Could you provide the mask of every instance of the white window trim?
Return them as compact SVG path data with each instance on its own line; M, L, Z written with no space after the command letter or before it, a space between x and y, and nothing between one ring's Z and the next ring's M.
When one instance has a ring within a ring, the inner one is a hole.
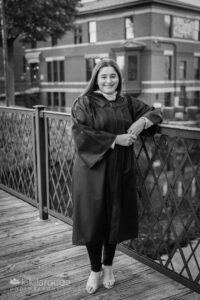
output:
M164 50L164 55L167 56L173 56L173 50Z
M54 61L60 61L65 60L65 56L58 56L56 57L47 57L46 56L45 61L49 62Z

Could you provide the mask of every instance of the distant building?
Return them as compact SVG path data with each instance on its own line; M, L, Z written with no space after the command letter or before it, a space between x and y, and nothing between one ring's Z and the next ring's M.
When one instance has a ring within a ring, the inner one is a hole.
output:
M74 30L66 33L63 38L58 40L54 39L44 43L37 43L34 47L25 51L26 64L26 72L18 75L17 82L21 84L21 90L24 82L24 90L19 93L30 94L39 93L41 102L49 107L59 108L70 107L73 101L83 90L91 75L92 69L99 59L106 57L113 57L119 63L124 79L122 92L135 95L150 104L157 103L167 106L181 105L186 106L200 106L200 8L174 0L99 0L86 2L79 10L76 22L76 26Z

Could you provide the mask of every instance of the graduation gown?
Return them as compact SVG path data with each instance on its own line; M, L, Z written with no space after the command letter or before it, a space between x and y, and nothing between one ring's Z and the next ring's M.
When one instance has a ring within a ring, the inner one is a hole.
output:
M138 223L137 202L135 166L133 152L133 146L128 147L117 145L112 149L111 147L117 135L126 133L131 124L142 116L146 117L156 124L161 121L160 113L137 99L130 97L129 98L118 95L115 101L109 101L102 95L94 92L87 95L79 97L74 103L72 109L72 116L73 120L72 131L76 147L76 155L73 167L72 197L73 201L73 231L72 242L76 245L84 245L87 243L93 243L102 242L106 239L111 244L115 244L119 242L137 237L138 231Z

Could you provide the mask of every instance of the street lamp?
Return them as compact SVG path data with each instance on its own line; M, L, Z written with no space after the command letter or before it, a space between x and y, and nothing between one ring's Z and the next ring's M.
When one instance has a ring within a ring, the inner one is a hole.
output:
M152 41L154 42L156 46L160 46L160 44L167 44L173 46L174 60L174 97L176 100L177 96L177 47L176 43L169 41L156 40Z
M7 35L6 28L5 15L4 4L4 0L0 0L0 14L1 26L2 38L2 42L3 60L4 75L5 79L5 93L6 105L9 106L8 91L8 65L7 48Z

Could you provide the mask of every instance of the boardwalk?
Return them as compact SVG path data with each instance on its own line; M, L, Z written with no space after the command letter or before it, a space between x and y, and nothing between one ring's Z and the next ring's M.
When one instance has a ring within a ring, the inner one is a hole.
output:
M178 283L140 263L124 254L118 251L115 260L115 265L116 285L113 289L108 291L101 287L96 294L91 296L86 293L85 288L86 281L89 274L89 264L84 247L74 247L71 243L71 227L63 222L52 217L48 221L43 221L38 218L38 210L30 205L0 190L0 299L12 299L16 300L31 299L61 299L69 300L80 299L113 299L156 300L161 299L200 300L200 295L192 291Z

